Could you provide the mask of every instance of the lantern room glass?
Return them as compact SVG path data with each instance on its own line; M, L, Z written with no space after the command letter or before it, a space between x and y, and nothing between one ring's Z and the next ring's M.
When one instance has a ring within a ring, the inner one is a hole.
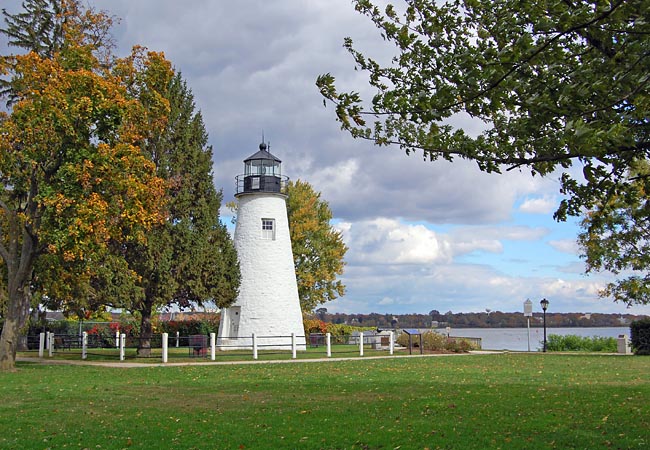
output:
M254 159L245 162L245 176L257 175L272 176L281 176L280 167L280 162L270 159Z

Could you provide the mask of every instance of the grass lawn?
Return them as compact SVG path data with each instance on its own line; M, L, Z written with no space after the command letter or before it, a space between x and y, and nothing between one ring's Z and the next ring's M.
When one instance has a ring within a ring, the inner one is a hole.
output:
M211 361L209 347L205 355L194 356L192 348L184 347L168 347L168 363L206 362ZM215 362L240 361L250 361L254 359L252 349L239 350L217 351L215 357ZM125 361L132 362L158 364L162 363L162 348L152 348L150 358L138 357L136 348L125 348ZM113 348L88 348L86 361L119 361L119 349ZM46 359L82 361L81 348L68 349L57 349L53 356L49 358L47 349L43 354ZM358 357L360 352L358 345L331 345L332 358L341 358ZM275 360L292 359L292 353L290 349L284 350L269 350L259 349L258 354L258 360ZM312 347L307 345L306 351L297 351L297 359L306 359L327 358L327 351L325 346ZM369 345L364 345L364 356L389 356L388 350L375 350ZM38 350L19 352L18 357L38 358ZM408 354L408 349L395 350L395 354ZM416 348L414 354L418 353Z
M650 357L543 354L539 353L397 358L275 364L126 368L19 363L17 373L0 373L0 449L86 448L263 449L436 449L628 448L650 448Z

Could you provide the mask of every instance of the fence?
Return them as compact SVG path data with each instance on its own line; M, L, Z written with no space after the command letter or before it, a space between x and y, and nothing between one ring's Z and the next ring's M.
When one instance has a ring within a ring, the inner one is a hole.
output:
M271 359L276 355L286 356L291 352L291 359L296 359L299 351L307 358L340 356L358 354L364 357L364 351L387 351L392 355L394 351L394 336L392 332L382 336L360 333L350 336L332 336L328 334L311 334L307 336L258 336L254 334L244 338L227 337L217 338L215 332L209 335L171 336L167 333L153 335L149 342L149 347L144 350L141 339L117 333L115 337L106 337L83 332L81 336L75 335L63 335L47 332L25 338L28 352L38 352L38 357L52 357L56 355L79 356L84 360L92 357L99 358L134 359L139 357L160 358L164 364L171 358L209 358L214 361L219 352L220 359L240 359L251 356L255 360L261 357Z

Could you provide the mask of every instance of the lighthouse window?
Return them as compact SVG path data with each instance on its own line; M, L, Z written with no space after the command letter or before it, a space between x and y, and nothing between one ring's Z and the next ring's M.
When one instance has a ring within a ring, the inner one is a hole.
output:
M262 239L273 240L275 239L275 220L273 219L262 219Z
M251 177L251 189L255 190L259 190L260 188L260 178L258 177Z

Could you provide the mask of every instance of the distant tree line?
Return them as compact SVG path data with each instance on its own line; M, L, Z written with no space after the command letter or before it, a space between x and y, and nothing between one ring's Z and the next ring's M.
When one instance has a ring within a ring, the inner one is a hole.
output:
M359 314L329 313L326 308L320 308L315 311L315 315L324 322L382 328L443 328L449 326L453 328L515 328L527 326L527 319L522 312L503 312L499 311L460 313L454 313L450 311L442 313L434 309L427 314L381 314L377 313ZM579 313L547 313L547 327L610 327L627 326L633 321L642 319L647 316L628 314L611 314L595 313L591 314ZM535 312L530 319L530 327L542 327L542 313Z

